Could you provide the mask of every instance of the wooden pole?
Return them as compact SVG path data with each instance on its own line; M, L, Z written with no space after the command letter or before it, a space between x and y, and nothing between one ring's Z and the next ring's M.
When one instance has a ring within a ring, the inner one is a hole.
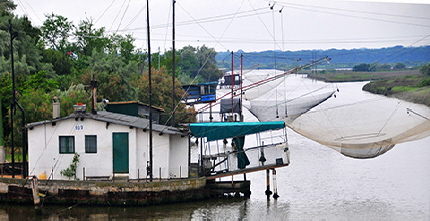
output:
M153 130L152 117L152 89L151 62L151 55L150 36L150 32L149 11L149 0L147 0L147 35L148 55L148 78L149 84L148 82L149 89L148 87L149 103L149 173L149 177L151 183L153 180L153 133L152 128Z
M1 96L0 99L0 163L5 163L5 156L4 143L4 139L3 122L2 113ZM2 167L1 170L3 170L3 165L0 167ZM3 175L3 173L0 174Z
M266 171L266 189L265 193L267 197L268 199L272 193L270 190L270 171L268 168Z
M276 173L276 169L273 169L273 183L274 193L273 198L276 199L280 196L278 194L277 191L277 186Z
M41 213L40 203L40 199L38 185L38 180L36 176L33 176L31 181L31 185L33 197L33 199L35 207L36 213L39 214Z
M172 7L173 11L172 20L172 101L171 122L171 126L175 127L175 109L176 105L175 98L175 74L176 70L175 53L176 53L175 46L175 6L176 0L172 0Z

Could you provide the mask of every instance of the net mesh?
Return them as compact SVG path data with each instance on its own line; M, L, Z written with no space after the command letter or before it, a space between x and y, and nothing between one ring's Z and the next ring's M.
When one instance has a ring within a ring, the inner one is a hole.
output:
M298 133L321 144L332 148L347 156L357 158L370 158L378 156L393 148L395 144L420 139L430 135L430 108L426 106L412 103L397 99L368 93L361 90L364 83L344 83L335 85L311 80L298 75L290 75L275 82L257 87L245 92L244 96L248 103L244 103L260 121L284 120L286 125ZM244 85L271 74L267 70L246 73L244 77ZM339 88L341 92L335 92Z

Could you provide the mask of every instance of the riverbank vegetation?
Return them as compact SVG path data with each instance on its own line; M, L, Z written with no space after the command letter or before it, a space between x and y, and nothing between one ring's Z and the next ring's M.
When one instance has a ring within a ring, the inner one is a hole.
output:
M355 68L356 71L352 71L330 72L320 72L317 74L310 74L309 77L315 79L327 82L340 82L363 81L371 81L363 87L363 90L373 93L388 96L392 96L401 99L416 103L424 104L430 107L430 64L427 64L412 70L406 70L406 66L398 65L396 69L402 69L404 70L376 71L370 71L370 69L364 71L360 68ZM362 67L370 67L370 65L359 65Z

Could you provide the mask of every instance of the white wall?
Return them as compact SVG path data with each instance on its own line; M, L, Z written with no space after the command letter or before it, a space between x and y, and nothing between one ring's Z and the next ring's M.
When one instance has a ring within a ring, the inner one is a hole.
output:
M85 166L85 176L111 176L113 168L112 133L117 132L125 132L129 133L129 179L147 178L146 164L149 159L149 131L143 132L143 129L131 128L124 126L111 124L107 127L105 122L98 121L87 119L75 121L75 119L67 119L69 120L58 121L55 126L48 124L37 126L28 131L29 157L29 171L30 175L39 175L46 172L48 178L53 170L53 179L69 179L60 175L60 171L69 167L72 161L74 154L59 154L59 136L75 136L75 152L80 155L80 160L77 170L77 178L83 180L83 169ZM175 136L164 134L160 136L158 132L153 132L153 176L155 179L160 177L159 169L161 168L161 178L188 177L188 142L187 137ZM97 153L85 153L85 135L97 135ZM179 166L181 166L181 176L179 173Z
M69 120L58 121L55 126L48 124L37 126L28 131L29 157L29 171L30 175L39 175L46 171L48 177L52 173L54 179L68 179L60 175L60 171L69 167L72 161L74 154L59 154L59 136L75 136L75 152L80 155L77 171L77 178L83 180L83 167L85 167L85 172L86 176L110 176L112 173L112 132L126 132L130 133L132 128L111 124L107 128L105 122L103 122L87 119L75 121L75 119L67 119ZM85 135L97 135L97 153L85 153ZM128 145L133 146L136 142L131 141ZM132 140L134 135L129 136Z
M189 150L188 141L188 137L182 137L177 135L171 137L170 154L170 166L169 170L171 178L184 178L188 177L188 148Z

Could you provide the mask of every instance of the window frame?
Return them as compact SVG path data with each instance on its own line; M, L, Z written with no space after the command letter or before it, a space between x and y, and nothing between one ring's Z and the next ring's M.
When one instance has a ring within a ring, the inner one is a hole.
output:
M97 135L85 135L85 153L97 153ZM87 138L89 139L91 138L95 138L92 140L87 140ZM91 141L95 142L90 144L92 145L89 145ZM95 146L90 146L93 145Z
M60 135L59 138L59 153L62 154L74 154L75 152L75 144L76 144L75 140L75 136L73 135ZM72 144L70 144L70 141L72 141Z

